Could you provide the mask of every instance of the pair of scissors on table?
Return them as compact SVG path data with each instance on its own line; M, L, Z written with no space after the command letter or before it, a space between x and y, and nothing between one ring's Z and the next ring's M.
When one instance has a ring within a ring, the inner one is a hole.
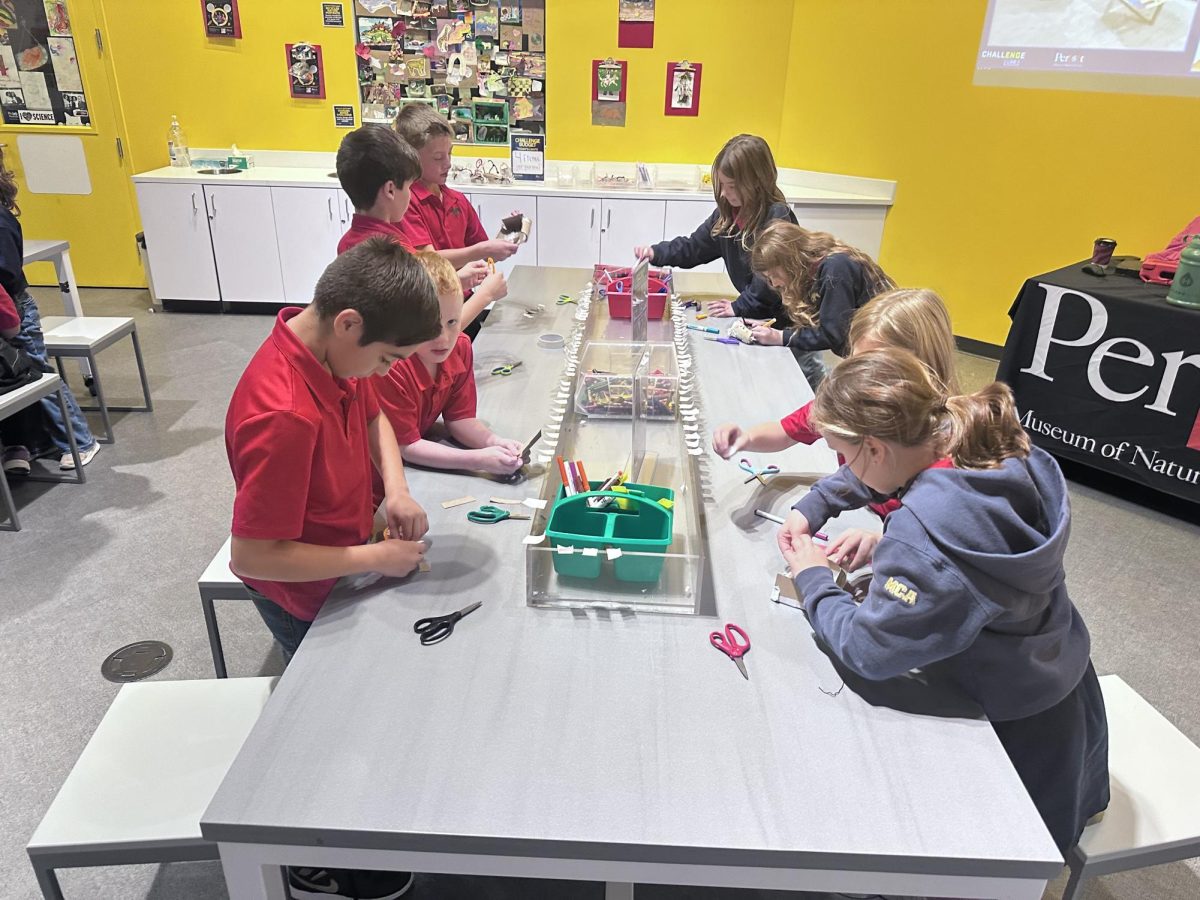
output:
M780 471L777 465L769 465L761 469L755 469L748 459L744 458L740 460L739 467L751 476L742 483L747 484L756 479L764 486L766 485L765 477L777 475Z
M716 631L710 633L710 641L712 645L732 659L745 679L749 681L749 675L742 658L750 649L750 641L747 635L738 625L730 623L725 626L724 632Z
M577 302L575 298L568 294L562 294L557 297L556 305L562 305L573 304Z
M419 619L413 626L414 632L420 636L420 643L427 646L443 641L451 635L458 621L481 606L482 601L478 601L458 611L446 615Z
M517 520L530 520L531 516L508 511L497 506L488 504L467 513L468 521L479 524L494 524L508 519Z
M522 361L518 360L517 361L503 364L492 369L492 375L507 376L511 375L514 370L522 365Z

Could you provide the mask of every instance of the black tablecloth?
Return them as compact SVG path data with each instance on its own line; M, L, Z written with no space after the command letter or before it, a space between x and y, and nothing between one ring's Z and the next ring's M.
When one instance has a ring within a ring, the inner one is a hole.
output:
M1013 321L997 376L1012 387L1023 422L1036 444L1055 454L1121 475L1152 488L1200 503L1200 312L1166 304L1167 288L1124 276L1094 277L1081 272L1082 262L1027 280L1009 312Z

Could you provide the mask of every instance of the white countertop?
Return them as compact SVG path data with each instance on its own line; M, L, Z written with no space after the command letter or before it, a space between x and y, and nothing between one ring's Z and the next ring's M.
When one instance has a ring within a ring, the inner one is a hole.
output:
M339 187L337 179L331 176L332 166L259 166L231 175L203 175L190 168L164 167L133 175L134 183L237 184L286 187ZM452 183L452 187L465 193L478 194L528 194L582 197L619 197L633 199L689 200L712 202L712 191L688 191L619 189L590 187L562 187L549 182L519 182L511 185ZM891 191L885 190L862 192L780 182L788 203L820 205L875 206L890 207L893 202ZM846 176L822 175L822 180L827 181L844 177L851 182L867 181Z

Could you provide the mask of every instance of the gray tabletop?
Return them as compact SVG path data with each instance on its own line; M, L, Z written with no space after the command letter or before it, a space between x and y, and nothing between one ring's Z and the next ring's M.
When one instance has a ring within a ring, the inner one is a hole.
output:
M768 601L779 560L771 524L752 515L756 506L784 512L809 473L833 470L828 449L798 447L772 458L784 471L766 487L745 484L736 464L706 454L712 498L706 510L717 617L537 609L526 606L521 524L469 525L463 507L443 511L440 502L458 496L537 496L540 484L511 488L468 476L410 471L410 485L431 516L431 572L329 600L202 820L204 837L217 841L728 866L818 868L1033 878L1054 877L1062 861L989 725L962 698L912 682L848 685L817 645L801 612ZM555 307L557 294L577 291L588 275L579 269L517 269L508 299L497 307L476 342L480 411L500 434L526 440L542 423L562 354L532 345L543 330L565 331L574 306ZM730 420L748 424L788 413L812 395L786 349L722 345L693 336L707 427ZM485 601L443 645L421 647L411 629L416 618L455 610L475 598ZM707 640L710 630L732 620L750 634L749 681ZM725 276L682 273L682 290L720 290ZM526 363L507 378L485 376L496 360L516 355ZM539 319L524 319L521 305L547 304Z

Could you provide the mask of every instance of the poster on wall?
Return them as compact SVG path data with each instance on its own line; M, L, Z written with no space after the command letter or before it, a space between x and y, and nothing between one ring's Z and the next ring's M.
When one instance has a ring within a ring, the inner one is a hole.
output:
M323 63L320 46L304 42L286 44L286 52L290 93L293 98L316 99L325 99L325 87L323 75Z
M543 181L545 170L545 135L536 135L513 133L511 137L510 158L511 170L516 181Z
M0 116L5 124L39 125L90 126L90 120L67 0L0 0Z
M391 123L404 104L421 103L431 106L450 123L457 143L509 147L511 133L546 135L546 89L547 71L545 51L546 0L354 0L357 65L362 123Z
M655 0L618 0L618 48L653 48L654 34Z
M698 116L699 108L702 64L684 61L677 63L667 63L665 114L677 116Z
M344 27L345 23L344 14L344 9L342 3L322 3L322 9L323 25L326 27Z
M201 4L204 15L205 27L205 33L209 37L241 38L242 34L238 9L236 0L201 0Z

